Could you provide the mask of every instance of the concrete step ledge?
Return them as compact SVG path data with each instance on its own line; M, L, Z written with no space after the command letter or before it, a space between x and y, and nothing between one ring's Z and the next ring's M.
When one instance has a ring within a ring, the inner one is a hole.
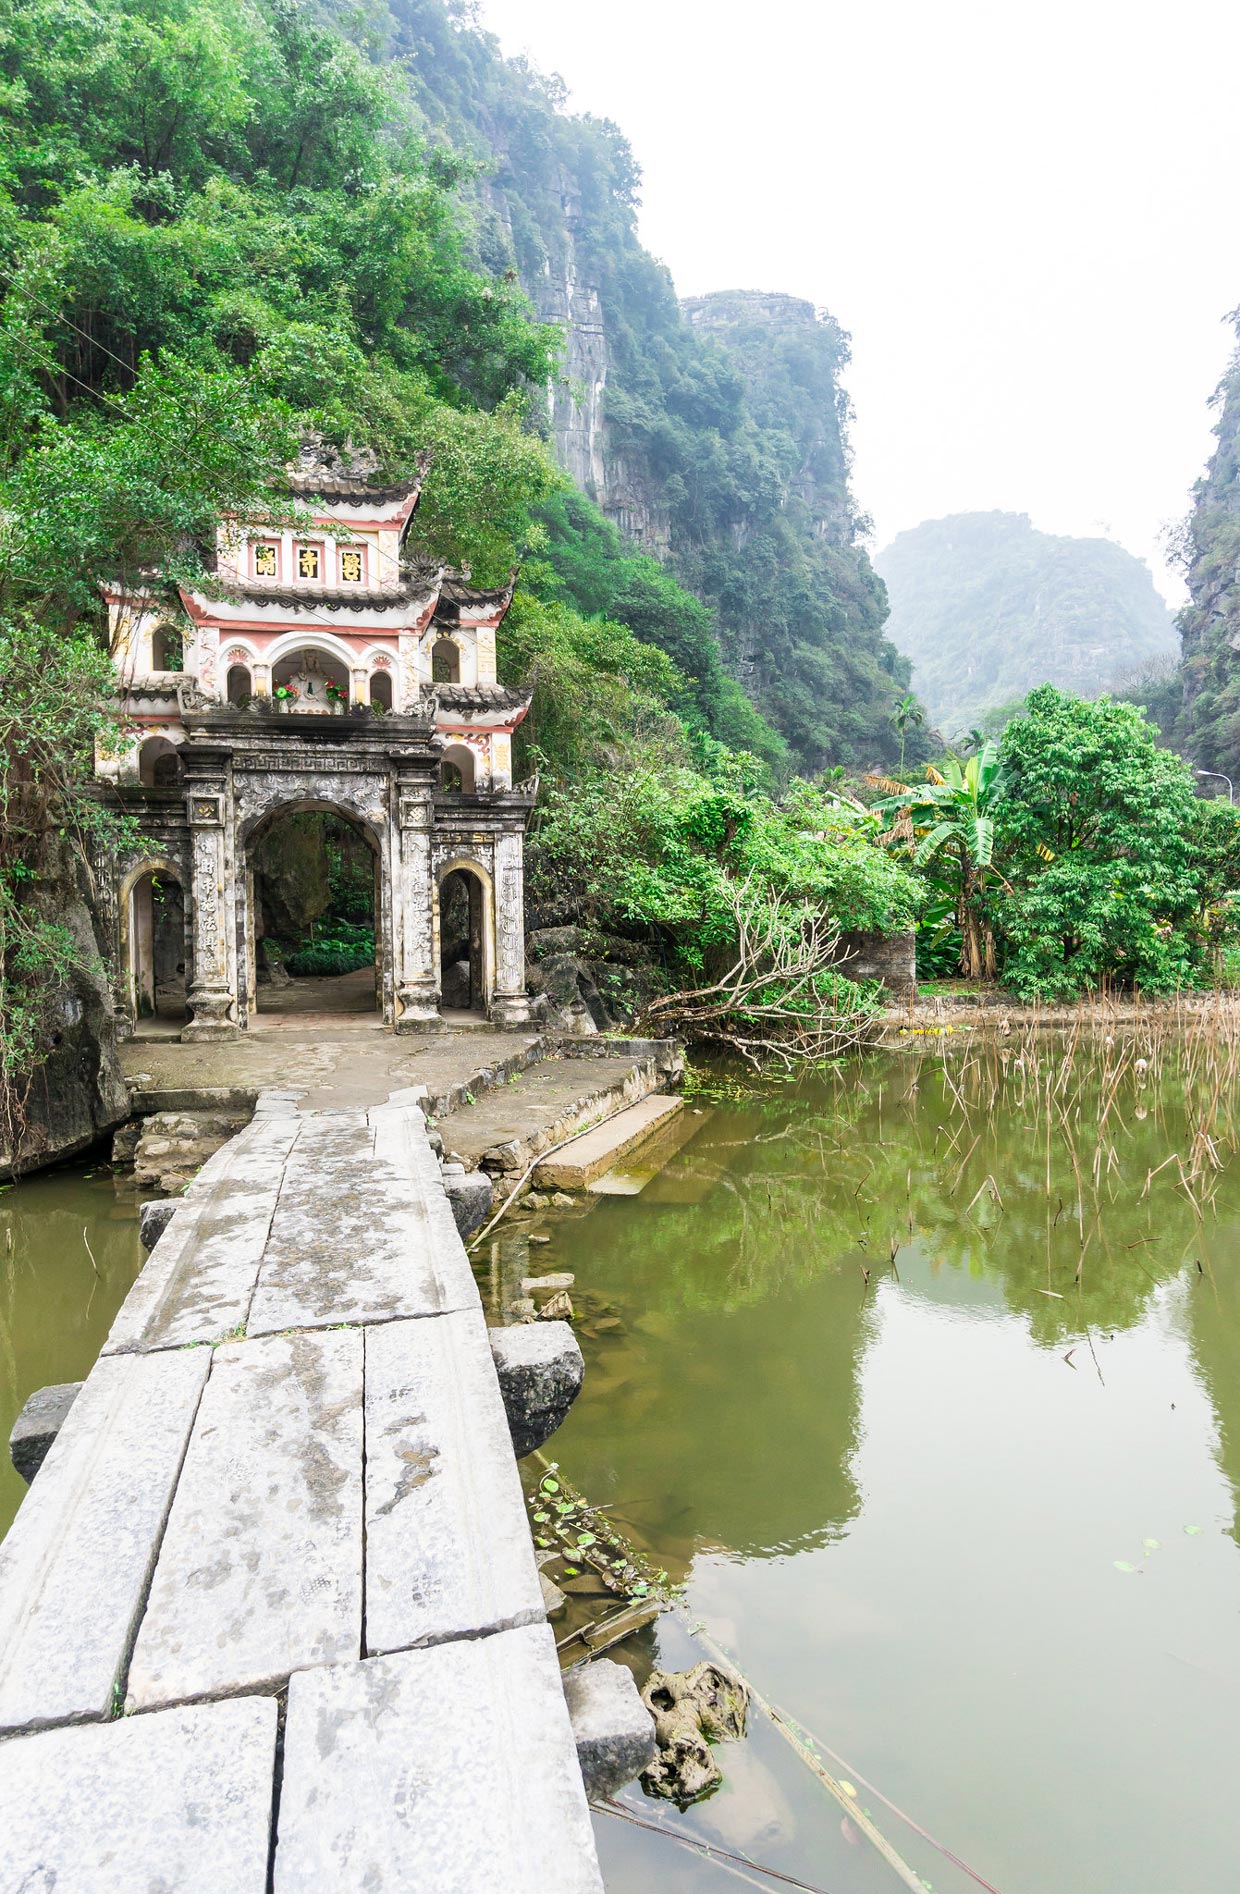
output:
M684 1100L675 1096L656 1095L647 1097L621 1110L562 1150L554 1153L539 1163L534 1174L534 1182L540 1186L583 1190L620 1160L630 1154L684 1110Z

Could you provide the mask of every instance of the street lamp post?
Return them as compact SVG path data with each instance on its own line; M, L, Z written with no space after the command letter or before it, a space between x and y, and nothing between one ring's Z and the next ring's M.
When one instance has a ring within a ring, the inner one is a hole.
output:
M1208 777L1224 780L1228 785L1229 800L1234 806L1234 792L1232 779L1224 773L1205 770L1198 768L1193 771L1199 777Z

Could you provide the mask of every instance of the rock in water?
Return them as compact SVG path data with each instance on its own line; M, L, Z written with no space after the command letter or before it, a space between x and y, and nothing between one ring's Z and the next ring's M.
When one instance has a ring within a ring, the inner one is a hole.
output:
M669 1798L683 1808L711 1793L722 1781L722 1772L711 1751L711 1742L740 1738L744 1733L749 1691L741 1679L706 1660L686 1672L653 1671L642 1693L642 1702L654 1717L658 1755L642 1776L647 1792Z
M603 1657L565 1673L564 1691L582 1773L589 1796L614 1795L619 1788L651 1766L656 1754L655 1730L650 1711L643 1704L632 1675L625 1666Z

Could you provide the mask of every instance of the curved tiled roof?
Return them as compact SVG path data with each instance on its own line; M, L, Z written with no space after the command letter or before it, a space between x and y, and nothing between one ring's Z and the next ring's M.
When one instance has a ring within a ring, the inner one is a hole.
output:
M310 472L287 475L287 486L294 494L320 499L329 507L349 502L380 505L402 500L417 492L421 483L419 476L395 485L379 486L363 480L324 473Z
M431 686L440 708L445 710L512 709L527 707L532 700L533 689L492 684L466 685L440 682Z
M219 589L223 597L233 602L243 601L279 605L295 611L315 612L325 609L354 609L382 613L404 607L414 602L424 603L438 588L438 573L414 570L392 585L376 587L312 584L269 584L261 580L234 578L220 581Z

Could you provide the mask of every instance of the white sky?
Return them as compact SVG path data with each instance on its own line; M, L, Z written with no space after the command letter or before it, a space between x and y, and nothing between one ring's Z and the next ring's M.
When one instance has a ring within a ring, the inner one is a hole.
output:
M1047 531L1111 536L1148 561L1174 604L1183 590L1162 562L1161 533L1187 511L1189 489L1211 452L1209 397L1227 363L1232 337L1220 319L1240 301L1240 250L1234 240L1240 7L1209 0L1042 0L1038 6L998 0L657 0L482 0L481 17L509 53L524 52L571 87L570 108L616 119L644 171L641 237L670 267L681 294L736 287L790 291L829 308L852 334L856 498L873 517L879 547L901 529L955 510L1022 510Z

